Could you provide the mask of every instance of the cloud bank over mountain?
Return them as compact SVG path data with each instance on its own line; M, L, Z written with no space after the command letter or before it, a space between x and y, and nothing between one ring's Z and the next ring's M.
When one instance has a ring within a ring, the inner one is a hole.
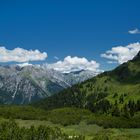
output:
M101 57L105 58L109 60L108 62L116 63L116 62L120 64L121 64L128 61L129 60L133 59L133 57L137 55L137 54L140 50L140 44L138 41L137 43L133 43L126 46L120 46L114 47L110 50L106 51L105 53L101 54Z
M28 50L21 48L16 48L12 50L9 50L4 47L0 47L0 62L22 62L37 61L41 61L46 59L47 57L47 53L45 52L42 53L38 50Z
M94 60L88 60L88 59L84 57L80 57L74 56L76 57L68 56L67 56L63 59L65 60L59 60L59 58L55 56L54 59L56 59L58 61L50 64L48 63L47 62L47 67L53 69L62 73L67 73L84 70L91 71L96 75L104 71L100 69L100 64ZM28 50L21 48L16 48L12 50L9 50L4 47L0 47L0 62L6 62L4 63L11 62L17 62L20 67L23 67L28 65L32 65L32 61L41 61L46 59L47 57L47 53L45 52L41 52L38 50ZM121 64L128 61L129 60L133 59L134 56L139 52L140 48L140 44L138 41L137 43L133 43L126 46L118 46L114 47L110 50L106 51L105 53L101 54L101 57L105 58L109 61L106 61L110 64L114 63Z
M0 62L4 63L11 62L16 62L18 66L23 67L30 65L32 65L32 61L41 61L46 59L47 57L47 53L45 52L41 52L38 50L28 50L21 48L15 48L12 50L7 49L4 47L0 47ZM51 64L47 64L47 67L58 71L62 73L68 73L76 71L84 70L88 70L94 72L95 74L95 75L100 73L103 71L101 70L100 69L100 64L93 60L90 61L88 60L84 57L81 58L76 56L74 57L68 56L63 59L65 60L59 60L59 58L57 57L54 58L58 61L56 62Z
M93 60L90 61L83 57L83 58L78 57L74 56L76 57L66 56L68 57L65 57L63 61L57 61L57 62L52 64L48 64L48 67L61 72L63 73L67 73L75 71L86 70L92 71L96 74L100 73L101 72L103 71L101 70L100 69L100 64Z

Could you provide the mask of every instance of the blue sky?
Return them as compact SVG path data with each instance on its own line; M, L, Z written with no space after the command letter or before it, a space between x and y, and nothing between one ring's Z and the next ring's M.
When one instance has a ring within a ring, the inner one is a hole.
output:
M135 43L140 41L140 34L132 34L128 33L128 31L140 28L140 7L139 9L140 1L138 0L43 0L5 0L0 2L0 46L5 46L6 48L11 50L17 47L23 48L28 50L32 49L33 50L37 49L41 52L47 52L48 57L45 61L52 63L58 61L54 57L56 56L61 60L70 55L71 56L84 57L90 60L94 60L100 63L102 70L110 69L119 64L114 63L109 65L104 57L103 59L100 55L113 47L120 46L126 46L131 43Z

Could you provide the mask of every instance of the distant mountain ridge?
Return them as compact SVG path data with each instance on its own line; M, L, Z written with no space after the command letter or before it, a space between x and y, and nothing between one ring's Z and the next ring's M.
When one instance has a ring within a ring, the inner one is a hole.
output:
M35 101L52 95L62 90L63 89L70 87L74 84L79 83L85 80L94 76L94 73L93 73L89 71L80 71L76 73L66 73L68 74L58 72L58 71L51 69L50 69L45 65L33 65L26 64L22 65L14 65L0 66L0 102L6 104L24 104L32 102L30 101Z

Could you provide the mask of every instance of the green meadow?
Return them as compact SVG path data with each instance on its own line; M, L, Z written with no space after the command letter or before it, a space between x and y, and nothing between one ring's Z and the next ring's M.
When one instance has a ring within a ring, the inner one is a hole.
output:
M26 130L24 134L28 133L26 132L31 130L30 135L31 137L31 133L38 133L40 126L44 126L43 129L47 129L47 131L52 129L57 128L54 132L58 134L60 133L62 137L59 139L65 140L69 140L69 136L71 140L139 140L140 138L140 128L132 128L131 123L129 125L125 125L129 122L123 118L118 117L106 116L99 114L98 115L93 113L88 110L84 109L72 108L63 108L46 111L42 109L36 108L29 106L0 106L0 127L1 129L1 124L8 121L12 118L14 119L17 125L16 127L11 122L7 122L8 128L8 129L4 134L4 135L8 133L9 135L9 129L13 128L13 126L15 127L14 130L16 129L17 130L21 128L22 131L23 127ZM71 138L71 136L80 136L80 138ZM32 127L34 127L35 131L36 132L32 131ZM137 114L136 118L138 117L139 119L139 114ZM52 140L51 138L47 140ZM12 124L11 126L8 124ZM60 140L58 139L56 138L56 140ZM1 137L1 132L0 135Z
M21 120L17 119L16 121L19 125L20 126L29 127L33 125L37 127L37 126L42 125L53 127L57 127L61 128L61 130L65 133L69 135L83 135L85 136L85 140L118 140L139 140L140 138L140 128L133 128L129 129L119 128L114 128L104 129L104 128L94 124L93 125L89 125L84 122L79 122L81 123L77 125L73 125L63 126L59 124L53 124L53 123L48 121L32 120Z

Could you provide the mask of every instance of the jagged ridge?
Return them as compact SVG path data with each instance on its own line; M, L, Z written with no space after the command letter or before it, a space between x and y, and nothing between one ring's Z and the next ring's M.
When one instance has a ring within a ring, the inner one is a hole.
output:
M32 101L36 101L41 99L52 95L60 91L65 88L71 87L71 85L72 85L85 80L89 78L94 76L93 72L85 71L80 72L77 74L72 73L66 74L61 73L52 69L48 69L45 65L32 65L21 67L23 66L14 65L10 65L12 66L0 66L0 102L6 104L12 104L10 103L19 104L23 104L28 103Z

